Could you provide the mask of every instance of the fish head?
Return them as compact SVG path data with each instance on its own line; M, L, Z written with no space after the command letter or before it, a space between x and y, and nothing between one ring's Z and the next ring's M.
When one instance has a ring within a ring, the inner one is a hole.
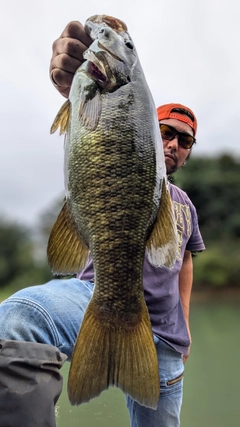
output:
M95 15L88 18L86 22L86 26L90 25L90 26L93 30L93 26L90 24L96 24L95 28L97 28L97 25L104 23L113 29L117 32L119 32L128 31L127 26L123 21L118 18L113 17L108 15L102 14L104 15Z
M110 92L130 82L133 70L138 60L136 49L124 23L116 18L109 17L105 15L96 15L87 20L85 26L86 31L93 41L88 50L84 51L84 57L87 61L84 68L89 77L96 81L100 88L104 89Z

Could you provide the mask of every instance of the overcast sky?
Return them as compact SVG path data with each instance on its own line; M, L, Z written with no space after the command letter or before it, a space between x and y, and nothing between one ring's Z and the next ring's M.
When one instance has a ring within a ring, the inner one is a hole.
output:
M239 158L240 154L239 126L240 118L240 67L239 48L240 32L239 28L240 4L237 0L154 0L141 1L125 0L118 1L43 0L39 1L27 0L9 0L2 2L0 21L1 65L0 69L1 83L1 128L0 213L28 224L35 224L40 213L46 210L63 191L63 138L56 134L50 136L49 129L56 114L64 100L50 82L48 73L52 43L61 33L68 22L72 20L78 20L84 23L89 16L96 14L110 14L125 21L136 46L141 63L157 106L169 102L179 102L187 105L193 109L198 119L198 126L197 144L194 148L194 154L212 156L225 151Z

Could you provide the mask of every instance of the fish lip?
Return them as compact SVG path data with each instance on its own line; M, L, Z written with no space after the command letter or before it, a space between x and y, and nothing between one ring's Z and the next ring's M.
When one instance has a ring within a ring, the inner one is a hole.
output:
M109 79L108 70L108 65L105 60L105 59L102 54L99 51L97 55L93 50L89 49L88 50L84 52L84 57L87 61L86 66L86 70L90 77L94 80L104 84L108 83Z
M98 43L99 48L100 48L104 51L108 53L109 53L110 57L111 56L118 61L123 63L124 62L120 57L116 55L110 50L105 47L107 46L103 46L100 42L99 40Z

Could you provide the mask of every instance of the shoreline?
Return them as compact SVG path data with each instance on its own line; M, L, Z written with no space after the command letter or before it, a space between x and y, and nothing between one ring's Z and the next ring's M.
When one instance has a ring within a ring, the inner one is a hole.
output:
M191 302L207 302L211 301L211 302L215 301L236 302L240 302L240 288L233 287L229 287L210 289L206 289L206 287L201 288L198 286L195 290L193 285L191 296ZM5 288L4 290L0 291L0 303L11 295L12 295L12 292L7 292Z
M236 288L230 287L229 288L225 287L222 289L217 288L215 289L200 289L199 287L196 289L193 288L191 296L191 302L197 302L218 301L240 302L240 288Z

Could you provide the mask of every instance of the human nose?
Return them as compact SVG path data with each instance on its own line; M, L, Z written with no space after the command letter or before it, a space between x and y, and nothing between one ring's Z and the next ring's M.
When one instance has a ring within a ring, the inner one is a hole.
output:
M174 150L172 151L177 151L178 149L178 136L176 135L172 140L168 141L167 142L167 148Z

